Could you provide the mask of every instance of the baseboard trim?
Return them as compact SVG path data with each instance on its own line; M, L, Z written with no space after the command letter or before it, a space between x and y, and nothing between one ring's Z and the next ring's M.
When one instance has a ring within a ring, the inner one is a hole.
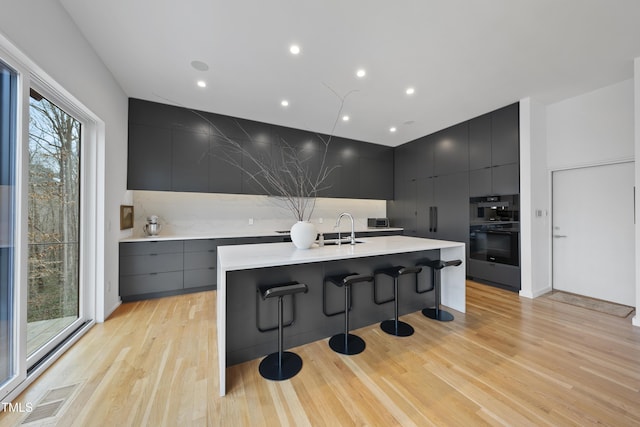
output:
M533 292L522 290L519 293L520 296L525 298L534 299L552 291L552 287L551 286L547 286L547 287L537 290Z

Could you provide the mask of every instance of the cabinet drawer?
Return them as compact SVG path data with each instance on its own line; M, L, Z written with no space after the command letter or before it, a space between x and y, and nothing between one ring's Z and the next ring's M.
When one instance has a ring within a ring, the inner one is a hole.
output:
M125 276L120 276L120 296L125 297L135 295L178 290L183 289L183 275L181 270L176 272L159 273Z
M211 252L185 252L184 257L184 269L187 270L194 269L198 269L215 268L217 264L217 260L216 251L212 250Z
M183 257L181 253L172 253L168 254L155 254L131 256L120 257L120 275L127 275L179 271L183 270Z
M170 253L183 253L183 240L173 240L171 241L160 241L138 242L130 242L120 243L120 256L139 255L159 254Z
M520 289L520 268L518 267L508 265L486 262L470 259L468 262L468 274L475 279L485 280L518 289Z
M191 288L208 286L212 286L216 285L217 281L217 270L214 268L205 268L207 269L185 270L184 275L184 288Z
M219 239L199 239L197 240L188 240L184 241L184 252L200 252L211 251L215 252L218 245Z

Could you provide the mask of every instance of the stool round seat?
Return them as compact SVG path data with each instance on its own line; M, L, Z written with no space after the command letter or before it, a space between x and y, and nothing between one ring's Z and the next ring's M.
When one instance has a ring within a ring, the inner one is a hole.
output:
M374 272L374 277L380 274L386 275L393 278L394 284L394 297L391 299L383 301L378 301L375 292L375 283L374 286L374 301L378 304L382 304L387 302L394 301L394 319L384 320L380 325L381 329L388 334L400 337L406 337L412 335L414 331L413 327L407 323L399 320L398 317L398 280L400 276L410 274L418 274L423 269L418 266L412 267L394 266L392 267L379 269Z
M345 274L335 275L325 277L325 282L329 282L338 287L343 287L345 291L345 307L343 311L332 313L327 313L325 306L324 311L325 315L330 316L345 313L345 324L344 333L337 334L331 337L329 341L329 345L331 349L338 353L348 355L354 355L363 352L366 346L365 340L353 334L349 334L349 313L352 304L351 297L351 286L356 283L369 282L373 281L373 276L361 275L357 273L349 273Z
M259 366L259 371L262 377L272 380L279 381L291 378L297 374L302 368L302 359L297 354L283 350L283 309L283 297L289 295L294 295L300 293L306 293L308 289L307 285L296 282L289 282L287 283L261 286L257 288L263 300L274 298L278 298L278 352L272 353L265 357L261 362Z
M440 321L450 321L454 320L454 316L450 313L440 308L441 302L441 279L440 274L442 269L449 267L458 266L462 264L462 260L452 260L448 261L427 259L417 263L416 266L426 266L432 268L432 281L435 292L435 308L426 308L421 311L423 315L432 319Z

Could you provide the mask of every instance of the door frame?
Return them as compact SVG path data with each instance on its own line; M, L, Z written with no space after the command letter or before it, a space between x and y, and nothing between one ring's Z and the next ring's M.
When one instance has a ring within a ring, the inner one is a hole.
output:
M106 236L105 219L106 176L105 169L105 124L101 119L39 67L0 33L0 58L18 72L18 87L16 148L16 230L14 308L17 318L14 323L13 334L16 347L14 366L16 375L0 389L0 400L4 402L13 400L95 324L95 318L104 319L105 280L104 276L105 266L104 248ZM68 339L50 350L47 356L28 370L26 339L27 280L28 245L27 236L28 225L26 216L28 197L28 142L29 92L32 84L45 89L61 107L67 108L83 122L84 155L82 154L86 170L81 183L85 188L82 192L83 201L81 215L85 216L81 231L81 243L85 257L81 268L83 291L85 323Z

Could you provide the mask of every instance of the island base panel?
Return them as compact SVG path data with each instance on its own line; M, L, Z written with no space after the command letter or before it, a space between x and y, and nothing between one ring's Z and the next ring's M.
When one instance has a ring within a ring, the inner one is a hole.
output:
M226 331L226 365L230 366L264 356L277 350L277 330L262 333L258 331L258 325L263 329L277 325L277 301L257 299L257 286L294 281L306 284L309 289L307 293L295 295L295 314L293 310L290 297L285 299L283 323L293 320L293 324L285 330L283 346L287 349L332 336L344 331L344 320L342 316L326 317L323 312L323 279L327 276L354 272L365 275L373 275L374 270L399 265L412 266L424 258L437 259L440 255L438 250L433 250L353 259L235 271L227 272L226 285L227 326ZM373 282L360 284L352 288L352 309L350 313L350 326L352 330L393 318L394 314L393 302L377 306L373 301ZM415 274L400 277L398 310L400 315L412 313L434 305L434 297L432 293L419 294L415 292ZM327 285L326 301L328 313L344 309L344 292L342 288ZM379 299L393 298L393 279L379 274L375 280ZM420 288L431 287L431 275L427 268L419 274Z

